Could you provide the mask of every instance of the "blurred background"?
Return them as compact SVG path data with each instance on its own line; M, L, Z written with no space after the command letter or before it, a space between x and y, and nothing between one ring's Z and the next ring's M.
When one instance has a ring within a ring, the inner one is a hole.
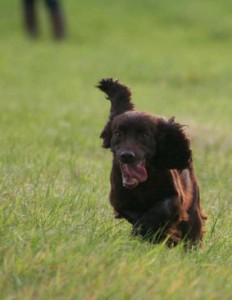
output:
M63 38L58 42L54 38L50 13L43 0L35 0L36 4L38 21L38 34L36 38L30 40L25 29L23 7L23 1L12 1L2 0L0 4L1 66L1 82L6 90L10 87L10 92L25 99L25 91L29 102L36 98L41 102L44 94L51 93L50 98L70 103L72 97L79 98L78 94L82 87L82 92L87 92L88 98L94 96L91 101L94 102L96 92L92 87L100 78L108 76L116 77L128 84L132 83L136 97L139 101L148 101L149 106L154 104L155 111L159 112L161 105L161 113L173 113L173 101L178 106L177 113L182 113L186 108L203 120L209 104L211 114L216 118L215 114L225 107L217 105L226 97L231 94L231 16L232 6L230 1L205 0L197 2L191 2L184 0L170 1L142 0L94 1L60 1L65 31ZM182 105L181 98L188 101L188 105ZM200 100L201 106L201 113L197 104ZM142 107L146 108L147 103L143 103Z

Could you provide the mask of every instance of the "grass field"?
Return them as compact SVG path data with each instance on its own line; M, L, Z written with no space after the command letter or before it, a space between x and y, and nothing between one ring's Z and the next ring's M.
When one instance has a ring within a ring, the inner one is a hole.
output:
M68 299L121 299L158 299L198 299L221 300L232 299L232 215L231 211L232 129L232 2L228 0L206 0L198 1L176 0L133 0L63 1L68 29L67 39L57 43L51 39L49 24L43 2L39 6L41 37L36 40L28 40L22 28L20 1L0 0L0 221L0 299ZM194 162L201 189L203 207L208 217L204 246L197 251L185 253L181 246L169 250L163 245L152 245L130 236L130 225L124 221L115 221L108 199L111 154L101 148L101 142L98 137L108 116L109 104L101 93L94 87L102 77L116 77L132 88L135 103L138 109L169 117L175 115L178 121L188 125L194 153Z

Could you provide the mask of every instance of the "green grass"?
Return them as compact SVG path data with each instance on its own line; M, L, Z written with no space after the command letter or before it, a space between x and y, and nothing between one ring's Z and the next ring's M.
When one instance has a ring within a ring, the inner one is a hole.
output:
M170 299L232 299L232 247L231 180L232 158L231 122L232 110L231 98L232 92L232 34L232 3L228 0L177 1L135 0L63 1L68 27L68 38L61 42L55 42L51 39L48 19L42 2L39 7L42 34L38 40L28 40L23 32L20 5L17 1L0 0L0 112L0 299L8 299ZM98 137L108 116L109 105L94 87L100 79L109 76L116 77L132 88L137 109L169 117L175 115L178 121L188 125L194 152L195 166L201 189L203 207L208 216L204 246L197 251L185 253L181 246L169 250L163 245L154 246L130 236L130 225L123 221L115 221L108 200L111 154L101 148L101 142Z

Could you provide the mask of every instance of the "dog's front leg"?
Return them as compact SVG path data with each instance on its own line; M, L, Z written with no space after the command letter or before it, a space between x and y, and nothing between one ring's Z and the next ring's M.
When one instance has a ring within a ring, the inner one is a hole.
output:
M150 237L158 232L159 230L162 231L168 228L175 222L178 220L180 213L180 198L177 196L173 196L162 201L158 202L149 210L140 217L136 222L133 227L133 234L136 235L140 234L145 237Z
M133 225L135 225L142 216L142 214L137 212L133 210L125 209L126 208L118 210L117 211L114 207L114 212L115 218L120 219L118 218L123 218L127 220L127 221Z

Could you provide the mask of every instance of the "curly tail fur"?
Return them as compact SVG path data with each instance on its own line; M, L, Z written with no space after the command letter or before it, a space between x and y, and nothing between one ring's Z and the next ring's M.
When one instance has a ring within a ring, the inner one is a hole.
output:
M113 80L112 78L105 78L107 79L102 79L97 87L98 88L106 94L107 98L107 99L111 101L110 117L110 121L111 120L117 115L129 110L134 110L134 105L131 98L131 92L129 88L122 84L117 80Z

